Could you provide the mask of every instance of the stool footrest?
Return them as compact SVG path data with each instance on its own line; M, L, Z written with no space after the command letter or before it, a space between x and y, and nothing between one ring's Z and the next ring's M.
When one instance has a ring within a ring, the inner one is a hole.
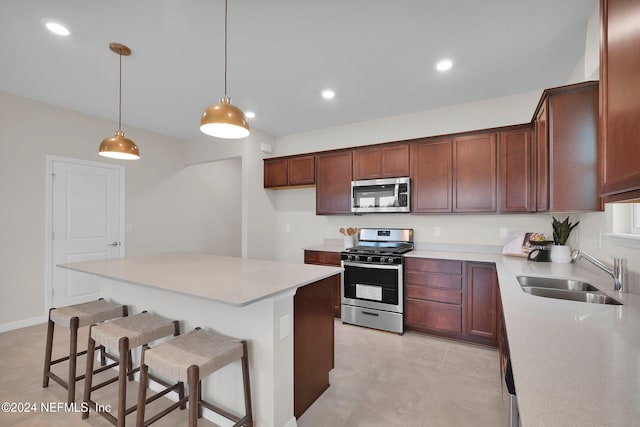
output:
M204 407L225 417L235 422L239 422L242 418L228 411L213 404L203 400L199 400L199 404L200 404Z
M143 426L146 427L153 423L157 421L161 418L168 414L182 405L189 399L185 398L184 398L173 404L167 408L156 414L144 422Z

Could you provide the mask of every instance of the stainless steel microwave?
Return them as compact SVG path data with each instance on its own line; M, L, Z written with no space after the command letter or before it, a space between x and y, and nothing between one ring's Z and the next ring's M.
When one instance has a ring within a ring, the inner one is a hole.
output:
M410 212L410 177L403 177L401 178L377 179L352 181L351 188L351 209L352 213L387 213Z

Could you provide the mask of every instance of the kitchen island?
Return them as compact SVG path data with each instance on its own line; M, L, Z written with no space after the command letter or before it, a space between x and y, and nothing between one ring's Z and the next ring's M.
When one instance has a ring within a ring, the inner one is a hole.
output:
M174 253L65 264L57 267L100 276L100 296L129 306L131 314L146 310L168 318L180 320L182 332L199 325L248 342L254 418L256 425L274 427L295 426L294 407L294 395L302 394L306 397L322 392L324 377L328 388L328 372L333 363L332 277L342 272L341 268L189 253ZM243 413L243 400L240 363L236 362L212 375L204 382L204 396L237 413ZM293 370L296 362L309 356L308 351L316 361L322 353L319 372L309 372L311 383L299 380L306 373ZM294 341L293 337L299 324L304 325L305 333L311 334L319 344L310 348ZM298 390L301 386L312 390Z

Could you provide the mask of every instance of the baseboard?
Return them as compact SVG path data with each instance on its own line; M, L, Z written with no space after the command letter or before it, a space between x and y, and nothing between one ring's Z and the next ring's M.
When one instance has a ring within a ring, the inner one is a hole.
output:
M297 427L297 421L295 417L293 417L282 427Z
M32 326L47 322L48 320L46 316L39 316L31 318L8 323L0 324L0 333L14 330Z

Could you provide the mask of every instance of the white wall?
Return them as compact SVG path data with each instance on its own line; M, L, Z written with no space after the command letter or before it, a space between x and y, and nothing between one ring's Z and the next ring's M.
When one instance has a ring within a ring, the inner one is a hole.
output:
M197 250L211 252L221 250L220 242L207 241L206 233L198 234L216 224L215 214L221 214L218 221L226 224L231 214L236 215L237 210L222 214L222 210L210 200L199 196L199 191L207 192L208 181L218 179L213 167L200 170L184 168L183 145L181 141L123 125L127 135L140 146L142 159L131 162L109 160L98 156L97 149L102 139L113 134L116 128L115 123L54 107L0 92L0 220L3 242L0 248L0 330L16 327L43 320L45 315L45 180L46 154L97 161L126 164L126 220L132 229L126 236L126 250L128 255L179 250ZM236 243L240 238L239 227L231 222L231 228L236 227L237 238L225 237L225 245L235 252L240 252ZM212 199L220 197L211 192ZM240 200L232 202L237 206ZM229 191L239 192L238 188Z

